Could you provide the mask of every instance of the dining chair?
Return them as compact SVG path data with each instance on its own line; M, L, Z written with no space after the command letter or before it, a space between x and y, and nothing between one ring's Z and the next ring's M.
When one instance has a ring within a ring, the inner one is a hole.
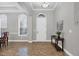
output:
M6 46L4 47L8 46L8 37L9 33L7 32L3 32L3 35L1 41L2 46Z

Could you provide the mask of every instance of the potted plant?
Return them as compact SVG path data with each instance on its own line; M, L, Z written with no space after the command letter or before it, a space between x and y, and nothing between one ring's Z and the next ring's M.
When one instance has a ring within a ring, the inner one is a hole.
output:
M59 32L57 32L55 33L59 36L57 37L60 38L61 32L57 31Z

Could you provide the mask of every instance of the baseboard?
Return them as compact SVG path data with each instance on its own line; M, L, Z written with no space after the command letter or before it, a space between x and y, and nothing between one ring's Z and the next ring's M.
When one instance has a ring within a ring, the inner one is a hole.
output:
M37 42L51 42L51 40L46 40L42 41L34 40L30 41L32 40L9 40L9 42L30 42L28 43Z
M9 42L25 42L32 43L32 41L26 40L9 40Z
M64 53L69 56L74 56L74 55L70 53L67 49L64 49ZM62 47L59 43L58 46L62 48Z
M36 40L31 41L34 42L51 42L51 40L46 40L42 41Z

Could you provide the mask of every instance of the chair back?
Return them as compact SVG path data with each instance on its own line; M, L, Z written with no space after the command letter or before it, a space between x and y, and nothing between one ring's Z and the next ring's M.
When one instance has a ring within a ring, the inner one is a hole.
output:
M8 36L8 32L3 32L3 37L5 40Z

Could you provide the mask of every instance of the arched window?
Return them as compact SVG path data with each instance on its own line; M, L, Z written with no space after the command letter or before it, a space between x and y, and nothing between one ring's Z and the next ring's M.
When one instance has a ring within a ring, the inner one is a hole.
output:
M26 36L27 34L27 16L24 14L22 14L18 16L18 34L21 36Z
M0 16L1 26L0 27L3 28L7 28L7 16L4 14L0 14Z
M3 29L7 28L7 15L3 14L0 14L0 38L1 36L1 29L2 29L5 28Z

